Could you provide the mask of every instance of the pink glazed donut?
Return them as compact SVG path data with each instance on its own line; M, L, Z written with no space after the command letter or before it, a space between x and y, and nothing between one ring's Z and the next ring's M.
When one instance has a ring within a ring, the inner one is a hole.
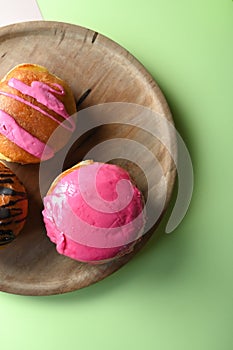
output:
M48 236L52 242L56 244L56 248L58 253L79 261L94 264L104 263L120 257L132 251L136 243L142 236L145 224L144 202L142 194L133 183L127 171L116 165L94 162L89 160L81 162L60 174L54 181L44 199L44 210L42 212Z

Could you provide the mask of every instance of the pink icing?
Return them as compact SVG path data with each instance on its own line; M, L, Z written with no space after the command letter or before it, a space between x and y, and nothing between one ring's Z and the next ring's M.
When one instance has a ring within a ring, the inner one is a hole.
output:
M32 97L36 99L40 103L47 107L61 116L66 120L62 122L59 121L53 116L34 104L14 94L4 92L0 91L0 94L10 97L27 105L33 108L43 114L47 116L61 125L65 128L73 132L75 128L75 123L70 117L65 108L64 104L52 94L52 92L63 95L64 91L62 87L57 84L53 84L61 89L58 91L53 89L46 84L38 81L33 81L30 86L25 84L19 80L13 78L9 80L8 85L14 88L22 93Z
M87 166L77 168L63 177L56 185L51 194L44 198L44 203L45 207L43 214L48 236L57 246L58 252L80 261L92 262L111 259L117 255L124 253L132 247L142 231L144 224L144 217L141 192L130 182L130 177L126 171L114 165L95 163ZM86 185L90 185L90 176L79 176L83 170L88 170L89 174L95 174L96 181L96 191L87 190ZM93 204L99 202L101 197L105 205L99 211ZM86 191L90 192L89 199L82 194ZM127 182L128 186L119 186L121 182ZM115 210L113 211L111 205L114 202ZM120 199L117 208L117 199ZM108 202L109 208L105 207ZM97 202L94 199L98 197ZM123 206L123 197L125 198Z
M29 153L39 158L43 157L44 160L51 158L54 154L53 150L47 145L42 142L33 136L25 130L19 126L15 119L5 112L0 109L0 133Z
M75 128L75 123L70 117L66 110L64 104L53 94L64 95L65 93L63 87L58 84L53 84L58 90L52 88L47 84L37 81L33 81L30 86L15 78L12 78L8 81L8 85L24 94L34 98L40 103L64 118L62 123L53 116L34 104L14 94L0 91L0 94L12 98L29 106L52 119L65 128L73 132ZM38 139L19 126L13 117L1 110L0 109L1 115L0 113L1 121L0 132L10 140L29 153L40 159L43 155L43 160L51 158L54 154L53 150Z

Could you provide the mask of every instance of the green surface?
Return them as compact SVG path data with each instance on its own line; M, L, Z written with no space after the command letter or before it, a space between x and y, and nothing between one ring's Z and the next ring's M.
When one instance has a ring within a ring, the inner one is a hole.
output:
M2 350L28 349L35 350L85 349L112 350L124 349L193 350L229 350L233 348L232 326L233 322L233 284L232 267L233 263L232 204L232 133L233 129L232 112L233 51L232 47L233 27L232 22L233 2L229 0L186 0L166 1L162 0L128 1L119 0L113 2L105 0L71 1L37 0L45 20L58 20L86 26L110 37L125 47L139 59L152 74L164 92L172 111L177 126L190 150L194 165L195 183L193 199L189 210L181 225L170 235L164 234L158 243L153 239L127 266L103 281L86 289L60 296L44 297L23 297L0 293L0 330ZM164 220L161 230L166 226Z

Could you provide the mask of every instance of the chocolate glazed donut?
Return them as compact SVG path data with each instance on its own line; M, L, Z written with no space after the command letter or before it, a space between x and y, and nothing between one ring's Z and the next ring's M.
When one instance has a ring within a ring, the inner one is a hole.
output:
M28 201L26 191L23 185L12 171L2 163L0 163L0 246L5 245L13 241L22 229L25 223L27 215L28 207Z

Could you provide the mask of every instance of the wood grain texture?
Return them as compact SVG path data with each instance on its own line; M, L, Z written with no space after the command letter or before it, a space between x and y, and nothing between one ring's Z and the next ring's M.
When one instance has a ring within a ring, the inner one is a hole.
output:
M159 113L172 122L172 118L166 101L159 87L150 75L138 61L124 49L109 39L95 32L78 26L63 23L39 21L35 22L22 23L1 28L0 33L0 76L2 77L17 64L29 62L45 66L50 71L68 82L74 93L79 109L107 102L130 102L147 107L154 111ZM41 211L43 206L39 188L39 165L21 165L8 163L26 187L29 198L29 213L27 222L23 230L17 239L0 252L0 290L12 293L27 295L48 295L68 292L85 287L106 277L128 262L144 245L153 233L161 218L156 222L154 226L140 241L133 252L111 263L100 265L90 265L77 262L58 254L54 246L47 237L42 219ZM102 126L87 134L73 146L67 157L65 167L69 167L83 158L88 150L95 145L104 140L120 137L127 138L143 143L159 160L168 184L168 192L165 210L170 198L175 178L175 169L172 159L163 145L143 130L131 126L123 126L119 124ZM123 159L119 159L113 162L117 163L128 170L145 196L147 196L147 183L144 175L137 166ZM48 186L52 179L48 178ZM176 141L170 140L175 145Z

